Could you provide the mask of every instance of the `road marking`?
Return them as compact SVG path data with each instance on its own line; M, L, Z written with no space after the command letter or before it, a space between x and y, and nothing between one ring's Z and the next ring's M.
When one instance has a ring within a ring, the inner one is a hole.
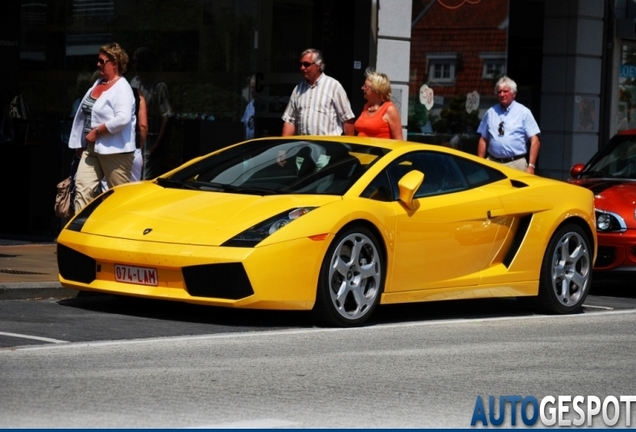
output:
M298 423L279 419L260 419L256 420L249 420L216 424L198 427L190 428L187 429L267 429L288 427L298 425Z
M0 332L0 336L6 336L18 338L37 340L39 341L48 342L56 344L69 343L69 341L66 341L49 338L35 336L20 334L4 332Z
M611 307L599 306L589 305L583 304L583 308L584 307L588 309L596 309L609 310L613 310L615 309Z
M366 327L344 328L319 328L248 332L182 336L159 337L138 339L103 341L75 342L68 342L63 345L53 345L14 347L10 349L13 351L56 349L93 348L137 344L150 344L172 342L192 341L254 337L295 335L312 333L376 331L404 327L417 327L456 324L469 324L516 320L549 319L575 319L587 317L603 317L610 315L635 314L636 309L628 310L611 310L603 313L595 314L547 315L538 315L472 318L445 320L440 320L387 324L380 324Z

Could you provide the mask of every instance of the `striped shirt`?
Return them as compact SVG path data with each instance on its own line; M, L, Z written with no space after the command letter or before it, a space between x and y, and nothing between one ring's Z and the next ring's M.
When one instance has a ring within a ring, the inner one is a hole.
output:
M87 134L92 130L92 124L91 120L92 112L96 99L92 97L89 92L81 103L80 107L84 115L84 133Z
M288 104L282 116L283 121L293 124L296 128L295 135L343 135L343 123L355 117L345 90L339 82L323 73L312 87L305 80L297 85L293 91Z

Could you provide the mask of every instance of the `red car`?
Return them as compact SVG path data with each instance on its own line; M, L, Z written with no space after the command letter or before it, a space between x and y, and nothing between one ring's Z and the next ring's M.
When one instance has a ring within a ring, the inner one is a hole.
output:
M626 279L636 277L636 129L619 132L585 164L577 164L572 167L570 173L571 177L570 182L590 189L595 193L596 223L598 238L598 254L594 268L595 278L604 279Z

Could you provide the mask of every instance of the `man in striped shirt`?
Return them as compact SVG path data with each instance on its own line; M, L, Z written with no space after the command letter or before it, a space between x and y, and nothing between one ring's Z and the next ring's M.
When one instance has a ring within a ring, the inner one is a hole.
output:
M306 79L295 87L282 117L284 123L282 131L282 136L301 135L355 135L354 122L355 117L345 90L338 81L324 73L325 66L321 51L314 49L307 49L301 54L300 63L300 69Z

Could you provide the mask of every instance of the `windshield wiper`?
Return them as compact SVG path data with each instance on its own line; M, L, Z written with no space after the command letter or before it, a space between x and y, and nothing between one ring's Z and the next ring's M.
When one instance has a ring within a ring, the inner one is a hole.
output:
M240 186L228 184L221 184L223 185L218 185L228 192L245 193L249 194L266 195L273 195L281 192L276 189L265 188L254 186Z
M184 181L167 178L157 178L157 184L163 187L177 188L182 189L186 189L199 190L200 188L191 182Z
M168 178L158 178L157 182L160 186L186 189L210 191L254 194L261 195L273 195L279 193L280 191L268 188L264 188L255 186L240 186L220 183L199 181L192 181L176 180Z

